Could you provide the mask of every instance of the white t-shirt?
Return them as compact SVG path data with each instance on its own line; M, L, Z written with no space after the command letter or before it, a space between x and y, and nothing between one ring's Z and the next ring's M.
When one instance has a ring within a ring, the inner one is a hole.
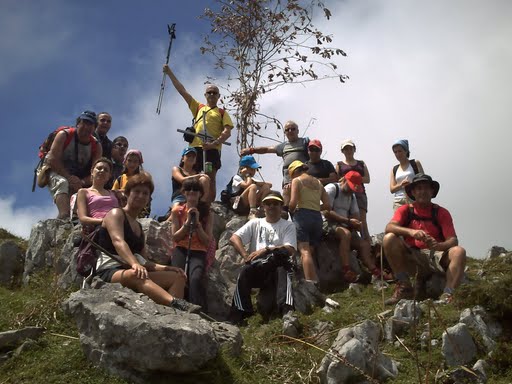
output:
M349 218L351 216L355 215L359 215L359 207L358 209L356 198L353 193L347 194L343 192L340 183L329 183L324 187L329 197L329 200L333 211L334 211L340 216ZM336 195L337 190L339 190L337 198Z
M271 223L267 222L266 218L252 219L234 233L239 237L244 245L249 244L248 252L251 253L266 247L267 246L279 246L288 245L297 250L296 231L295 225L292 222L281 219L275 223Z
M240 186L240 182L241 184L244 180L245 181L239 174L237 174L233 177L232 188L232 193L235 194L239 193L241 187ZM256 175L251 178L256 182L260 182L263 181L256 177Z

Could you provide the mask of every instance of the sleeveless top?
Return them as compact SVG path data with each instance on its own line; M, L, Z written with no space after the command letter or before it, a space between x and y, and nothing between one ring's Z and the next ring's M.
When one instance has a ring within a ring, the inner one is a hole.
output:
M401 166L398 166L398 168L395 177L397 183L400 184L403 180L407 179L410 181L412 181L415 174L414 170L410 162L409 161L408 167L404 170L402 170ZM397 201L407 197L406 196L405 190L403 187L394 193L394 200Z
M135 235L126 216L126 212L122 210L124 217L124 240L128 245L130 249L133 254L139 253L143 250L145 241L145 237L142 228L141 224L137 222L139 226L140 230L140 236ZM104 248L111 253L116 255L118 254L115 248L112 243L112 240L106 228L101 227L98 233L98 244Z
M206 252L208 245L203 244L200 239L196 231L194 231L192 235L190 246L190 250L198 251L202 251ZM186 220L187 211L187 207L186 203L181 205L177 205L172 208L172 213L178 215L179 223L181 228ZM175 243L175 246L181 247L187 249L189 245L189 233L183 239ZM204 229L207 224L207 220L201 217L200 221Z
M302 188L299 192L299 199L297 209L307 209L316 211L320 211L320 203L322 192L322 188L313 189L304 185L301 179L299 179L300 184L301 182ZM320 184L317 185L320 187Z
M337 162L339 173L340 178L350 171L354 171L358 172L363 178L365 176L364 161L358 160L356 160L356 164L354 165L349 165L342 161ZM362 192L359 193L365 194L365 188L363 183L362 186Z
M76 130L71 140L62 153L62 163L66 170L72 175L82 178L90 174L90 170L92 165L92 158L91 145L88 138L87 144L82 144L77 138ZM66 130L67 135L71 134ZM96 145L100 145L97 142Z
M171 199L172 201L177 197L183 194L181 192L182 184L183 183L179 183L173 176L172 178L172 194ZM187 176L184 171L181 167L178 167L178 169L180 173L183 177L186 177Z
M110 191L108 196L96 195L91 193L88 189L86 192L86 197L87 205L90 217L95 218L103 219L108 212L113 208L119 207L118 200L114 192Z

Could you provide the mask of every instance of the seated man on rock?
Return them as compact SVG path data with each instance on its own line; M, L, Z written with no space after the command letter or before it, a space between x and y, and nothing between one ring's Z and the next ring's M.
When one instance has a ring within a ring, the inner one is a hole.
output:
M439 301L443 303L448 303L452 301L454 289L459 285L463 276L466 260L466 250L459 246L451 215L446 209L435 204L431 200L437 196L440 185L429 176L418 172L410 184L405 187L406 193L414 203L404 205L397 209L385 230L386 234L383 241L383 250L396 278L397 282L393 296L386 301L386 306L395 304L402 299L413 299L414 291L410 281L410 276L417 276L420 281L434 273L446 273L446 285Z
M262 201L266 217L251 220L233 234L230 240L235 249L243 258L245 263L239 275L233 299L229 321L236 324L243 324L245 319L254 313L251 301L251 288L257 288L274 291L275 303L285 322L287 317L292 316L293 302L291 277L293 272L293 266L292 257L296 250L296 230L294 224L281 218L281 211L283 203L283 198L279 192L271 191ZM250 245L246 251L245 245Z
M328 228L323 232L334 235L339 241L339 253L342 265L343 279L349 283L353 283L357 281L359 277L350 267L350 250L357 250L358 256L372 274L372 283L381 278L382 272L375 264L374 260L371 256L371 247L369 239L362 239L358 233L362 228L356 198L354 194L362 189L362 177L357 171L350 171L336 183L326 184L325 189L328 194L332 210L322 212L327 221L323 224ZM383 278L387 280L390 276L384 275Z
M58 219L65 219L70 217L70 196L77 192L79 189L91 186L91 172L92 164L102 156L102 148L92 134L97 124L97 119L96 114L92 111L84 111L76 120L76 128L71 127L62 130L57 133L48 153L46 161L50 166L48 186L50 192L58 209Z

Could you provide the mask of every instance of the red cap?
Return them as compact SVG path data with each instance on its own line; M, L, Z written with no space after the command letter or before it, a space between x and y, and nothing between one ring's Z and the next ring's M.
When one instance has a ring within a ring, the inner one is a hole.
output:
M320 141L321 140L316 139L312 139L312 141L311 139L308 145L308 148L312 146L318 147L318 148L322 149L322 145Z
M344 176L344 177L352 191L357 192L362 192L362 177L358 172L354 171L348 171Z

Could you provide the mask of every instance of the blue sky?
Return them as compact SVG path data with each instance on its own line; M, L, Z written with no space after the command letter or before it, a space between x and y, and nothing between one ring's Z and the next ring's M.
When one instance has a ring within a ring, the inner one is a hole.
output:
M389 175L395 160L390 146L397 138L409 138L412 156L422 161L425 170L441 183L441 190L436 201L451 210L460 241L472 256L482 257L491 245L501 245L512 249L510 234L512 212L510 164L512 79L510 69L512 65L512 3L505 0L480 1L466 0L420 2L403 0L385 1L346 0L326 2L333 14L331 21L317 20L316 25L333 35L335 44L349 54L335 62L350 79L344 86L336 81L291 86L268 94L260 102L262 110L282 121L297 120L301 133L324 143L323 156L333 162L340 160L339 143L351 137L357 144L356 157L366 161L372 180L368 187L370 232L381 232L391 216L392 197L389 192ZM155 214L164 214L171 194L170 167L176 163L184 143L176 129L189 125L190 114L181 98L168 83L161 116L156 116L155 111L168 41L166 24L176 22L176 37L171 54L171 65L190 93L201 101L207 75L216 77L222 89L229 74L213 72L210 59L199 53L202 36L210 27L198 17L211 1L79 1L48 0L43 2L3 0L0 4L0 103L2 110L2 140L0 184L0 226L27 237L32 223L57 214L46 189L31 192L32 172L37 160L37 147L51 130L61 125L70 125L82 110L109 111L114 118L110 136L126 135L131 147L142 150L146 168L156 179L153 209ZM262 175L276 186L280 185L280 160L273 155L262 155L257 159L263 166ZM217 189L221 190L236 168L237 157L234 148L225 148ZM282 136L270 130L267 135L281 140ZM256 145L272 145L271 141L260 139Z

